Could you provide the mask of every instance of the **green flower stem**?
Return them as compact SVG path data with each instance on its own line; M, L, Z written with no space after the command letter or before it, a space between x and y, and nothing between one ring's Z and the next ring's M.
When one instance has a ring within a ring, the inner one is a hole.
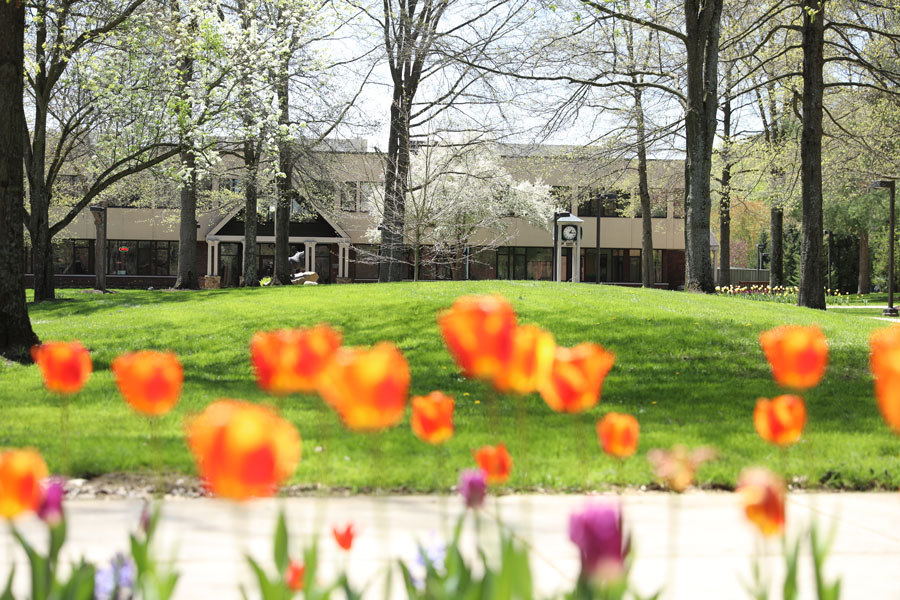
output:
M158 423L159 417L148 416L149 431L152 460L152 467L156 481L154 487L154 497L161 500L165 497L165 479L163 471L162 449L161 440L158 429L159 427Z

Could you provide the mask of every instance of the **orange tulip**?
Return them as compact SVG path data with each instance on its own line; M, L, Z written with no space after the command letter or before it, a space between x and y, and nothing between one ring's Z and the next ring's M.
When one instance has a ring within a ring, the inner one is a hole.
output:
M411 427L415 435L424 441L433 444L439 444L451 438L454 430L453 421L454 399L440 391L435 391L426 396L417 396L412 398L412 408Z
M697 470L702 464L715 458L716 454L714 449L706 447L700 447L690 451L684 445L675 445L672 450L654 449L647 453L647 457L657 478L661 480L672 490L679 493L686 491L694 482Z
M521 394L527 394L537 391L542 383L549 375L553 365L556 347L555 341L552 334L534 325L524 325L515 327L513 337L513 350L508 363L494 375L493 382L496 389L501 392L515 392Z
M115 375L120 392L133 409L144 414L153 416L167 414L179 400L183 382L183 368L176 355L171 352L141 351L122 355L113 360L111 367Z
M295 471L301 456L301 440L296 428L268 408L236 400L218 400L209 406L188 425L188 444L194 456L198 471L207 486L215 495L236 500L272 496L280 483Z
M631 456L636 452L639 434L639 422L632 415L610 412L597 422L596 428L599 441L605 453L620 459Z
M305 565L296 561L291 561L287 569L285 576L285 581L289 589L293 591L300 591L304 589L305 583Z
M545 379L540 389L541 394L546 403L554 410L558 412L578 413L589 409L596 405L599 400L604 379L614 364L615 356L597 344L583 343L571 348L557 348L550 376Z
M339 530L336 526L331 529L335 540L339 547L346 551L350 551L356 534L352 524L347 524L343 530Z
M793 325L785 325L761 333L759 340L765 355L771 367L775 381L782 386L795 389L807 389L818 385L825 373L828 361L828 343L822 331L816 326L805 327Z
M485 475L488 484L505 483L509 478L513 464L512 459L505 445L501 443L495 446L483 446L473 453L476 462Z
M894 325L891 327L873 332L870 341L871 352L870 361L870 367L875 379L875 394L879 410L884 420L896 433L900 434L900 326Z
M353 348L341 348L335 354L332 361L325 370L320 381L319 393L327 403L339 413L347 427L354 430L377 430L395 425L403 418L410 380L408 363L402 353L392 343L380 342L371 349Z
M284 395L297 392L311 392L316 390L321 373L342 343L342 335L324 323L307 329L288 329L269 332L257 332L250 341L251 358L255 371L257 382L260 388L273 394Z
M739 476L737 491L741 496L747 518L754 523L764 536L771 536L780 535L784 532L785 522L785 509L786 487L784 481L767 469L759 467L744 469Z
M506 299L501 296L466 296L456 300L451 308L438 317L438 322L447 347L466 377L477 379L491 379L504 369L513 356L514 334L516 327L516 316L512 307Z
M767 442L783 446L792 444L800 439L806 420L806 411L803 399L795 395L782 395L770 400L763 398L758 399L754 413L754 425L760 436Z
M76 393L84 387L92 372L92 364L89 352L80 342L48 342L31 348L32 359L39 365L45 385L50 391L66 394Z
M0 453L0 517L10 519L28 511L36 511L40 504L43 494L40 481L48 477L49 472L45 462L39 453L33 449L15 449Z

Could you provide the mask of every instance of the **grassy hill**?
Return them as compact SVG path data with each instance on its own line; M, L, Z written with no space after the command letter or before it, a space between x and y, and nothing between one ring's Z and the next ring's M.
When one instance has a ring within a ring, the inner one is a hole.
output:
M407 423L377 437L347 433L316 396L295 396L284 400L284 415L296 424L304 441L304 456L294 480L355 489L372 486L422 491L454 485L458 469L472 464L470 449L504 439L516 461L510 487L552 490L592 489L613 484L644 485L654 481L644 455L648 449L679 444L716 446L722 457L700 470L701 483L731 487L742 466L760 462L789 473L809 487L896 488L900 482L900 441L887 430L876 410L868 368L868 335L886 323L844 312L822 312L737 299L605 286L517 282L443 282L276 288L195 292L129 291L105 296L65 290L63 299L30 307L34 326L41 339L79 339L91 350L96 370L85 390L71 400L69 458L72 473L85 476L150 468L149 422L131 412L118 395L108 365L121 352L147 348L176 350L184 363L186 380L182 402L160 423L166 467L190 473L194 470L182 438L182 419L220 396L270 402L255 386L248 358L248 340L255 331L328 322L343 330L346 344L363 345L390 339L404 351L412 367L412 393L443 389L457 398L456 435L441 451L425 445L412 436ZM443 345L434 315L461 295L497 292L511 299L523 323L536 323L552 331L561 345L594 341L614 351L618 360L605 382L602 402L586 416L555 415L538 396L502 399L499 435L489 431L490 392L482 384L462 379ZM831 363L823 385L807 394L809 421L802 441L784 453L759 440L751 421L756 398L778 394L756 338L761 331L783 323L818 323L829 338ZM57 469L62 465L58 401L43 390L37 367L0 366L0 446L37 446ZM604 456L597 445L593 423L609 410L633 413L641 423L640 453L620 466Z

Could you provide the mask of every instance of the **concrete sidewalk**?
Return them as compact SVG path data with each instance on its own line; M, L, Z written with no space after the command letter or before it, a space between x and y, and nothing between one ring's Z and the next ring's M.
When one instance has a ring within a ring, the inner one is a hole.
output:
M351 578L358 586L368 585L370 599L385 597L383 579L391 559L414 560L417 540L429 545L446 536L463 507L457 496L353 497L264 500L244 506L208 499L167 499L156 544L158 557L176 557L182 574L176 598L239 598L238 584L254 589L243 555L248 552L271 568L271 542L275 516L280 506L286 509L294 556L317 533L320 537L321 580L330 582L338 566L348 559ZM696 599L748 598L743 585L750 577L750 560L757 547L758 535L745 521L735 494L696 492L677 497L668 494L635 492L622 495L626 525L631 531L635 558L632 578L644 595L656 592L668 581L663 598ZM799 493L790 495L787 516L791 532L806 526L813 517L826 529L836 522L838 538L826 567L830 578L843 577L843 599L900 598L900 495L893 493ZM616 496L540 496L488 498L486 513L496 514L532 547L532 569L540 597L549 597L571 588L579 566L577 552L568 539L568 514L590 502L615 502ZM67 503L70 537L63 554L70 561L82 555L94 563L107 562L115 553L128 551L128 533L136 527L142 507L140 500L72 500ZM331 537L330 528L352 522L360 532L347 559ZM777 578L781 571L780 544L771 542L763 546L765 570ZM13 543L6 528L0 536L0 579L7 575ZM21 598L28 592L24 556L15 550L17 568L16 587ZM802 560L803 598L813 598L812 574L807 550ZM18 525L32 541L40 542L41 524L28 517ZM483 532L489 552L495 551L496 527L485 527ZM474 528L467 526L464 537L466 548L474 548ZM395 577L392 596L402 598L402 583Z

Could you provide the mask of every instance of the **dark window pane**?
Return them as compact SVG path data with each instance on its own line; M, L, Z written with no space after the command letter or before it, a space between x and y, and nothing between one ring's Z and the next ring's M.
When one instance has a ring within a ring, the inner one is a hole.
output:
M610 281L609 275L610 255L610 249L600 249L598 256L598 270L597 274L600 282L606 282Z
M179 242L175 241L169 241L169 266L168 275L173 276L177 275L178 264L178 260Z
M552 264L553 250L550 248L527 248L527 279L532 280L550 280L552 273Z
M582 248L581 253L581 281L588 282L597 282L597 250L594 248Z
M498 279L510 279L509 247L498 248L497 255L497 267Z
M619 248L612 251L612 282L625 282L625 252Z
M354 261L355 265L355 278L358 280L377 280L379 276L378 249L377 245L360 244L354 249L355 257Z
M151 241L139 241L137 249L138 255L138 273L142 275L149 275L154 274L152 269L151 246Z
M481 250L472 253L470 260L469 271L469 278L475 280L496 279L497 275L497 251L493 250Z

